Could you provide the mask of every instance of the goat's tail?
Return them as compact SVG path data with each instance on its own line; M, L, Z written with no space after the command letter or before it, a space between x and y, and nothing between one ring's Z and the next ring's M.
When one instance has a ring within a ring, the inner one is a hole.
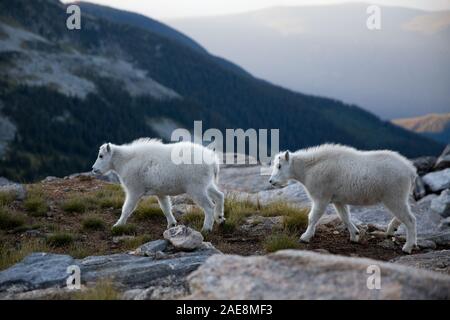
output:
M413 192L415 188L416 184L416 182L419 176L416 174L412 177L411 184L411 192Z
M411 180L410 193L413 194L416 187L417 180L419 179L419 176L417 172L417 169L412 162L408 161L408 163L410 170L410 176Z

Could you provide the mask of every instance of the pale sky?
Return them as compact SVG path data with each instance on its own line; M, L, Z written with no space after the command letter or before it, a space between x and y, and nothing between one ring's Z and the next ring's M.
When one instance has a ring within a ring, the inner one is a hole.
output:
M337 0L83 0L86 1L143 14L150 17L163 20L176 18L198 16L204 16L237 13L255 10L269 7L280 6L295 6L321 4L334 4L352 2L362 2L375 4L416 8L427 10L450 10L450 0L379 0L371 1L363 0L359 1ZM62 0L62 2L73 2L73 0Z

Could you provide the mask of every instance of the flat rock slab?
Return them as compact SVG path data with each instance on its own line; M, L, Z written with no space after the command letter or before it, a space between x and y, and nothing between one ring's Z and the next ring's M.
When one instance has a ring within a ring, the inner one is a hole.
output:
M234 255L217 255L210 258L198 269L188 276L191 293L189 299L328 299L450 299L450 276L439 273L407 267L402 265L361 258L352 258L334 255L329 255L297 250L285 250L266 256L243 257ZM369 276L374 274L367 272L368 266L379 266L381 273L381 289L369 289L367 285Z
M22 262L18 263L10 268L0 272L0 292L8 291L9 292L21 292L52 287L61 287L66 284L66 280L68 277L67 268L71 265L77 264L73 258L67 255L63 255L42 253L34 253L24 258Z
M95 282L101 279L110 279L122 289L127 290L139 288L145 288L156 285L161 281L169 277L179 280L200 266L210 256L219 252L215 249L204 245L203 249L191 252L180 252L176 254L166 254L162 257L147 257L128 254L117 254L102 256L93 256L78 260L66 255L42 253L34 253L28 256L21 262L0 273L0 297L23 292L52 288L61 288L66 286L66 281L68 277L67 268L72 265L80 266L81 273L81 280L83 284Z
M410 255L398 257L390 261L392 262L414 267L424 269L450 274L450 250L443 250L439 251L434 251L426 253Z

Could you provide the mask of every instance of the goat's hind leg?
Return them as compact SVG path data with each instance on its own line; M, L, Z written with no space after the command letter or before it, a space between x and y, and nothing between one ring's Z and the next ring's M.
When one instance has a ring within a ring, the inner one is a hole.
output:
M350 234L350 240L353 242L359 242L359 231L357 227L351 222L349 211L347 206L343 204L338 203L334 203L334 207L335 207L337 213L346 226Z
M170 228L176 226L177 222L172 213L172 208L171 201L169 196L158 196L158 202L167 220L167 228Z
M400 222L404 223L406 227L406 242L402 249L406 253L411 253L413 248L417 245L416 223L416 219L410 210L409 206L407 202L391 201L387 201L389 202L384 202L384 204ZM388 229L389 232L389 226Z

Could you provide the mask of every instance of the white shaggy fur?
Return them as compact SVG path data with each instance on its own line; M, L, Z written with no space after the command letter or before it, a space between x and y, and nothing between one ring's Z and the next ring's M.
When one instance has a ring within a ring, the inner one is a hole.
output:
M333 204L338 214L348 228L351 241L359 242L359 233L357 227L351 222L347 205L371 205L382 203L394 216L387 229L387 234L392 235L401 223L405 224L407 231L407 241L402 250L410 254L416 243L416 220L409 207L408 198L416 177L416 170L410 161L393 151L359 151L353 148L339 145L326 144L320 146L291 153L287 151L276 156L272 174L269 182L275 186L281 186L290 179L296 180L304 185L312 202L312 206L309 216L308 228L301 237L301 241L309 242L314 235L316 225L329 203Z
M135 209L142 195L156 195L161 208L167 219L168 227L174 226L176 222L171 209L171 202L169 196L185 193L189 194L196 204L203 208L205 215L203 231L211 231L215 219L219 224L225 220L223 215L224 197L222 192L216 186L219 170L219 163L213 151L196 144L188 142L181 142L170 144L164 144L158 140L144 138L125 145L104 144L100 148L97 160L93 166L93 172L97 174L103 174L113 170L118 175L126 195L120 218L114 226L124 225ZM172 151L175 147L178 152L201 153L204 157L208 157L211 161L203 161L199 164L175 164L172 160Z

